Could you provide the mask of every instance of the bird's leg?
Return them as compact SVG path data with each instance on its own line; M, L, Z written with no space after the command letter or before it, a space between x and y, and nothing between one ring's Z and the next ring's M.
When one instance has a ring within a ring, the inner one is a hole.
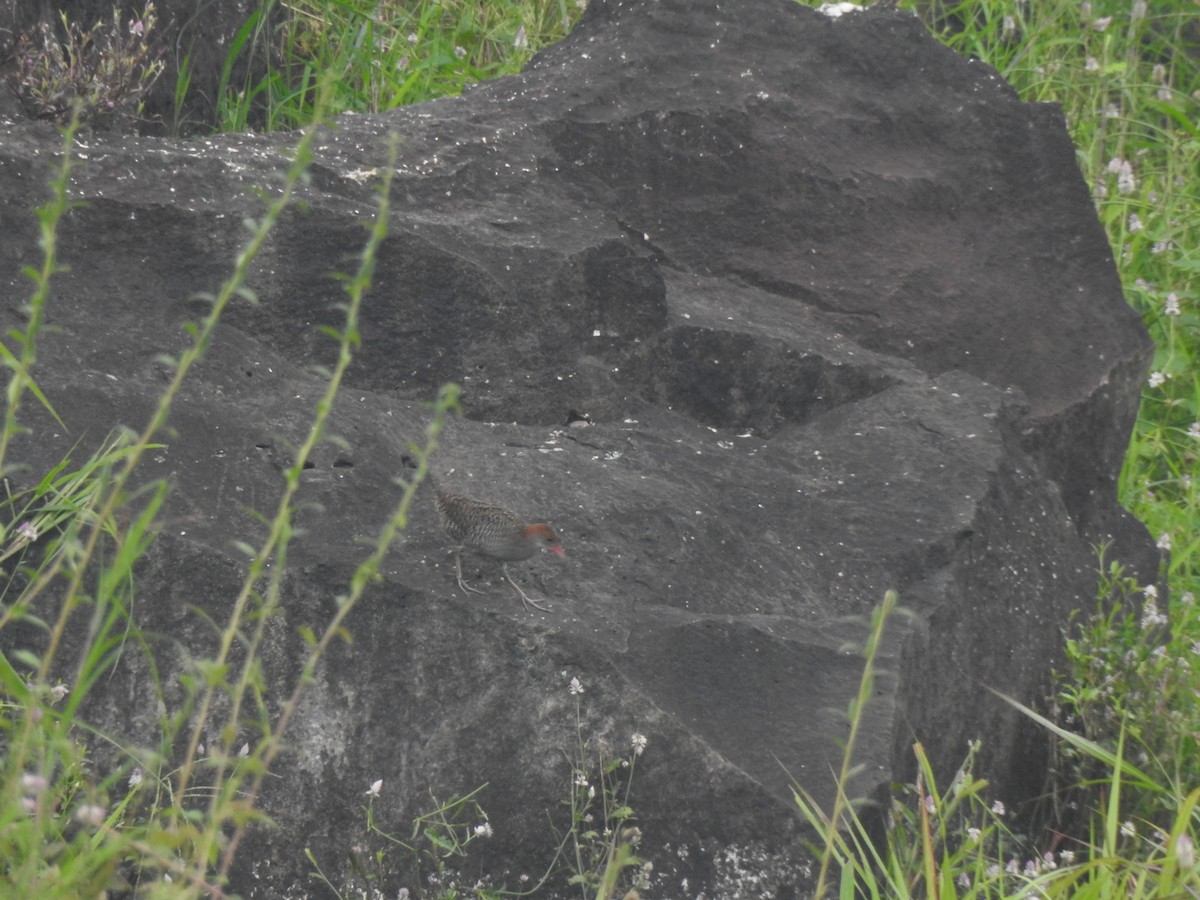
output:
M484 592L478 589L471 587L464 581L461 569L461 548L456 548L455 552L456 566L456 573L458 585L466 592L471 592L483 594Z
M523 603L527 608L531 606L539 610L549 612L550 608L542 605L535 601L529 598L516 582L511 577L507 571L506 563L502 563L502 570L505 577L509 582L517 591L521 597Z

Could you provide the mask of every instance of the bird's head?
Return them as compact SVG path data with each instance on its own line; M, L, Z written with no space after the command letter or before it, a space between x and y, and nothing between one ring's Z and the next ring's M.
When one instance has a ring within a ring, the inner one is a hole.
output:
M557 556L565 558L565 553L559 542L556 534L550 527L544 524L535 524L525 527L524 533L527 540L538 545L543 545Z

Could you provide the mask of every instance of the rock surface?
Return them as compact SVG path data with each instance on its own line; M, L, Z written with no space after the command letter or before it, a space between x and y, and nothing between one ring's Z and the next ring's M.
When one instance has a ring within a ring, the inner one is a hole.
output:
M860 750L862 796L911 773L911 742L921 740L947 777L977 737L997 796L1013 804L1035 791L1041 743L986 687L1038 702L1071 610L1094 603L1096 541L1115 540L1111 554L1153 574L1154 546L1115 501L1115 485L1151 347L1121 289L1058 109L1022 103L992 69L939 48L915 19L883 9L831 19L783 0L594 0L572 36L538 55L522 75L483 84L465 96L375 116L346 116L319 143L304 203L277 227L249 282L262 302L233 308L177 403L147 478L169 479L172 493L138 584L137 617L152 638L170 704L185 657L212 652L211 620L225 622L245 563L231 539L254 541L278 499L291 446L303 436L335 348L317 326L339 324L340 283L329 276L354 265L390 133L401 137L390 226L362 323L363 342L330 428L345 444L322 444L305 475L285 611L272 623L263 672L274 697L291 688L304 647L297 629L321 626L397 499L407 443L422 436L428 401L445 380L463 385L464 416L449 427L434 465L446 487L507 505L559 532L568 560L540 556L511 570L553 610L529 614L492 567L468 559L468 578L488 594L463 597L429 501L346 626L355 640L330 651L290 733L294 746L265 800L280 829L255 832L242 848L232 887L246 897L321 897L302 852L313 847L327 875L349 885L348 847L365 841L364 789L383 778L375 819L398 835L429 800L479 787L494 830L463 877L508 882L544 871L564 823L578 698L585 737L624 752L633 731L647 735L632 794L656 898L802 897L812 876L786 773L827 801L847 704L858 688L866 616L891 587L913 615L895 620ZM206 304L191 298L220 285L260 204L253 189L277 183L295 137L226 135L195 142L92 136L81 145L59 276L39 359L39 381L71 432L27 410L35 429L13 452L36 474L119 425L141 428L166 380L161 354L178 355ZM0 269L6 327L19 324L27 285L19 268L38 259L34 218L58 138L44 126L0 125ZM154 739L145 660L130 652L96 698L96 718L133 741ZM396 861L379 884L393 895L405 879Z

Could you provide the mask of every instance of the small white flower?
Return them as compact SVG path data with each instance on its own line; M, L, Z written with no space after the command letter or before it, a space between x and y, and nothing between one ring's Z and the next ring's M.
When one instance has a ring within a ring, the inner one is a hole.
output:
M77 808L75 815L76 820L85 825L93 827L99 827L104 823L106 816L106 812L104 808L98 805L92 804L84 804Z
M40 793L48 788L48 781L44 776L36 774L26 773L21 776L21 785L24 790L31 793Z
M971 881L968 875L964 871L958 875L957 882L960 888L969 889L971 885Z
M1173 96L1172 89L1166 86L1161 86L1156 90L1156 95L1159 100L1164 102L1168 102L1172 100Z
M1141 589L1144 596L1152 600L1157 599L1158 595L1157 587L1154 585L1147 585Z
M1120 827L1120 834L1126 837L1134 837L1137 833L1136 827L1132 821L1133 820L1125 820Z
M1200 439L1200 421L1195 421L1189 426L1188 433L1189 437Z
M1059 855L1060 863L1066 865L1070 865L1074 863L1076 858L1075 852L1070 850L1062 850Z
M1094 72L1099 71L1100 65L1098 61L1095 57L1090 56L1085 59L1085 71L1090 72Z
M1131 233L1136 233L1142 230L1143 226L1139 216L1135 213L1131 213L1128 219L1128 231Z
M1180 865L1183 870L1192 870L1196 865L1197 860L1196 853L1196 849L1193 841L1187 833L1182 833L1176 838L1175 845L1175 849Z
M980 828L972 826L967 829L967 833L969 840L973 843L977 843L981 840L982 833Z
M1148 630L1163 625L1167 624L1167 617L1159 612L1156 602L1152 600L1147 600L1143 606L1141 620L1141 628Z
M584 692L584 688L577 677L572 677L572 678L569 684L569 690L570 694L575 695L581 694Z
M1006 811L1005 806L1001 800L995 800L991 807L991 812L998 817L1002 817L1006 815ZM1013 861L1015 864L1015 859Z
M377 798L380 794L383 782L383 779L377 779L371 784L369 789L364 794L372 798Z
M1118 173L1117 186L1118 192L1123 195L1130 195L1136 188L1136 181L1131 164L1124 160L1121 169Z
M634 733L631 738L631 743L634 750L635 754L640 756L648 744L646 736L640 733Z
M1157 83L1162 84L1166 82L1166 69L1164 64L1158 63L1152 68L1152 79Z
M1020 870L1020 865L1017 859L1013 856L1008 862L1005 867L1006 872L1010 874L1017 874Z
M1166 551L1171 549L1172 542L1170 534L1164 532L1160 537L1156 543L1158 549Z
M484 822L474 827L474 833L476 837L486 837L490 838L494 834L493 829L489 822Z
M27 521L20 524L17 529L17 535L21 538L31 543L37 541L39 534L37 527L32 523Z
M1103 32L1111 24L1113 16L1099 17L1091 23L1091 27L1098 32Z
M237 753L238 757L243 759L248 757L250 750L248 743L244 743Z
M1164 373L1160 371L1155 371L1150 374L1147 381L1150 388L1156 388L1162 385L1166 381L1168 376Z
M419 39L418 35L415 33L408 33L407 40L409 44L414 46L418 43Z
M467 55L467 51L461 46L456 45L453 52L456 58L460 60L464 59Z
M1164 314L1171 316L1179 316L1181 312L1180 304L1178 294L1174 292L1169 292L1166 297L1164 308Z
M574 779L574 784L578 787L583 788L588 786L588 777L582 772L576 771Z
M69 686L59 683L50 690L51 703L56 703L61 702L69 692L70 690Z
M131 789L135 789L142 784L144 776L143 770L139 767L134 767L130 774L128 781L128 785Z

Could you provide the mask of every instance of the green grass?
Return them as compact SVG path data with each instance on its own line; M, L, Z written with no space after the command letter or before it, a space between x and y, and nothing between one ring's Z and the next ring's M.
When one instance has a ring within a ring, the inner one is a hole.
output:
M1106 719L1099 741L1006 697L1000 697L1042 726L1059 741L1064 771L1075 775L1068 786L1082 809L1074 832L1047 830L1036 834L1020 833L1002 799L989 795L988 783L973 774L976 744L948 785L939 785L920 742L913 746L919 776L914 785L894 786L890 806L883 811L852 802L846 793L857 725L872 690L874 656L887 619L897 609L894 593L877 608L864 652L865 664L859 695L847 711L851 729L833 810L826 813L800 784L794 784L795 803L818 837L812 850L821 863L814 896L850 898L1076 898L1179 898L1200 896L1200 868L1197 864L1200 787L1194 788L1195 753L1169 741L1146 741L1147 729L1162 727L1136 719L1151 701L1143 695L1128 709L1110 709L1105 696L1087 710ZM1157 624L1146 630L1110 611L1116 593L1131 586L1117 577L1104 583L1103 611L1070 653L1076 662L1117 650L1107 643L1114 631L1128 631L1125 647L1153 655ZM1197 718L1164 727L1194 744ZM1075 684L1067 684L1061 698L1067 710L1081 710ZM1139 695L1127 683L1115 692L1122 701ZM1099 669L1119 678L1129 673L1125 665L1112 669ZM1168 672L1185 672L1173 659L1163 665ZM1153 667L1152 680L1161 687L1162 667ZM1196 685L1189 662L1184 686ZM1200 636L1200 625L1193 625L1186 642ZM883 840L872 827L882 817ZM1156 756L1151 751L1166 747L1169 752Z
M272 130L299 127L312 120L314 87L320 78L333 75L329 113L373 112L459 93L473 83L518 71L536 50L563 37L581 10L575 0L482 3L454 0L380 3L375 0L297 0L285 6L273 0L263 0L232 41L218 95L218 129L236 131L254 127ZM238 61L259 63L246 69L266 73L235 84L231 75ZM279 18L282 23L273 31L267 24Z
M1168 597L1156 596L1127 577L1118 560L1101 559L1097 608L1079 613L1047 719L1021 706L1057 743L1055 828L1026 833L973 770L974 748L950 784L940 784L917 743L918 783L895 787L882 842L871 842L859 806L841 790L831 811L821 811L797 785L797 804L816 832L822 894L892 897L1184 897L1200 895L1196 810L1200 777L1200 629L1196 462L1200 441L1200 297L1198 69L1196 6L1184 0L1093 0L1087 13L1076 0L977 0L960 3L906 0L946 45L994 65L1027 100L1061 103L1131 306L1141 313L1158 349L1121 481L1121 497L1170 552ZM159 747L125 747L119 735L98 735L82 717L89 692L124 653L150 653L130 615L134 566L149 545L168 486L159 482L129 493L132 474L153 444L188 372L206 351L224 309L238 298L255 302L243 285L248 267L306 172L313 131L303 131L283 185L253 222L208 315L192 325L193 345L170 363L174 376L141 433L115 433L82 460L64 459L19 492L0 499L0 629L31 626L43 631L44 648L0 655L0 893L51 898L88 896L132 886L154 897L200 897L224 880L246 828L264 818L256 803L304 687L399 530L456 395L447 387L435 405L424 441L411 449L420 465L328 620L306 631L310 652L296 690L265 716L255 658L286 567L294 494L304 459L321 440L345 368L359 344L357 310L370 279L387 212L387 180L355 273L348 275L344 325L328 334L339 354L263 539L247 549L247 575L215 655L187 673L187 701L164 714ZM369 112L459 92L475 81L517 71L537 48L562 37L580 10L575 1L378 3L365 0L262 0L230 45L217 105L223 129L302 128L339 111ZM480 791L436 800L403 837L390 833L374 816L373 800L386 785L364 786L364 839L373 849L341 884L325 876L318 853L308 857L314 879L349 897L403 866L443 897L531 894L552 881L601 900L641 887L654 842L635 827L629 789L641 744L622 757L602 756L578 727L561 825L547 830L547 872L535 885L456 886L452 864L488 833ZM30 402L55 413L36 381L37 347L58 266L57 226L68 211L69 153L38 213L43 260L26 271L31 283L24 326L5 335L0 355L8 380L0 443L0 475L13 471L7 454ZM82 68L118 80L96 94L38 40L25 43L29 65L55 81L23 86L25 100L45 110L73 91L85 117L116 96L132 116L153 73L144 70L153 36L118 23L101 42L113 59L89 57ZM51 680L65 628L82 615L92 636L70 684ZM871 695L874 644L897 599L889 596L875 617L860 694L847 713L853 726ZM262 738L243 753L235 739L202 748L200 732L232 735L249 720ZM87 754L97 739L122 749L124 764L99 774ZM251 81L234 81L250 59L266 74ZM186 65L174 89L180 103L192 84ZM853 773L853 727L839 786ZM241 667L231 664L235 641L246 649ZM1147 601L1141 614L1130 613L1129 598Z

